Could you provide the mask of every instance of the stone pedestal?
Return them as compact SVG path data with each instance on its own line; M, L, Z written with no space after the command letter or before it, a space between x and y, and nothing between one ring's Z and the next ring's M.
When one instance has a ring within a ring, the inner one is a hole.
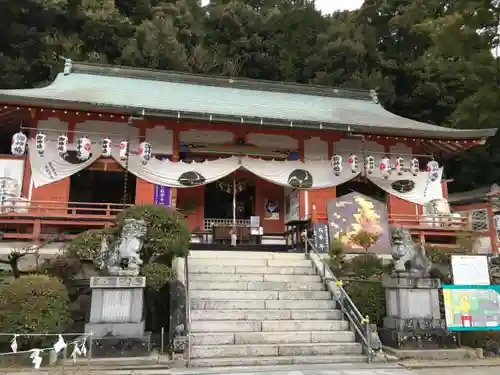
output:
M90 286L92 290L90 318L85 327L85 332L92 333L93 343L97 345L97 349L107 349L104 351L112 353L115 345L130 347L138 345L149 351L149 340L150 334L145 334L145 324L143 316L143 307L144 289L146 285L146 278L137 276L109 276L105 277L91 277ZM124 354L123 348L119 350ZM140 352L144 350L134 350Z
M390 346L410 349L415 348L448 346L443 341L446 334L445 322L441 317L439 292L441 285L439 279L424 277L418 277L408 274L400 274L392 276L384 276L382 283L385 288L386 300L386 316L383 321L383 328L379 332L383 343Z

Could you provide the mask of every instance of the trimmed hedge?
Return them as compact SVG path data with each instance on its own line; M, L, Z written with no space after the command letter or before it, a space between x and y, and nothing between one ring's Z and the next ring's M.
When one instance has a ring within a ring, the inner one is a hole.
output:
M56 278L45 275L27 275L0 286L0 332L25 333L54 333L63 332L69 321L69 299L66 287ZM45 342L42 337L33 337L26 340L20 340L18 344L32 348Z

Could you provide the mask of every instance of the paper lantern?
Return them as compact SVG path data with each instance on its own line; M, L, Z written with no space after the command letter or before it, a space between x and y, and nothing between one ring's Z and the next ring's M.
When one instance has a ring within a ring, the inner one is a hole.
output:
M119 156L122 161L127 160L129 153L129 142L127 141L123 141L121 142L120 143L119 152Z
M139 153L140 159L142 164L145 165L148 163L151 158L152 154L152 147L150 143L146 141L140 143L139 148Z
M39 132L41 133L37 133L35 137L35 145L37 152L40 156L43 156L47 146L47 136L43 133Z
M398 175L403 175L404 171L404 159L401 157L397 157L395 161L394 168L396 171Z
M379 168L380 168L381 175L385 178L387 178L390 176L391 172L391 162L389 158L385 157L381 159Z
M21 156L25 154L27 143L27 136L21 132L20 132L13 134L11 148L11 153L16 156Z
M112 141L108 137L104 137L101 144L102 148L102 152L101 153L103 157L110 157L111 155L111 151Z
M357 155L353 154L352 153L349 157L348 162L350 166L352 173L357 173L359 170L359 159Z
M338 176L341 174L342 170L342 156L338 155L334 155L331 160L332 168L335 175Z
M375 167L375 158L372 156L370 155L365 158L365 165L364 163L365 173L367 173L369 175L373 174Z
M427 170L430 181L435 181L438 179L439 175L439 163L433 160L427 163Z
M415 176L417 176L420 170L419 161L417 158L412 158L410 164L410 172Z
M78 140L77 145L77 153L76 155L78 160L84 161L88 160L90 158L91 150L91 142L89 138L85 136L83 136Z
M57 148L58 154L62 157L66 157L68 149L68 138L66 135L62 134L58 137L57 142Z

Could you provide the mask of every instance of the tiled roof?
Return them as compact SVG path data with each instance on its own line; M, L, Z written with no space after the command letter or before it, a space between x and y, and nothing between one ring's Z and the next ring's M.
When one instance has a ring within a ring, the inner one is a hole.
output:
M0 90L0 104L10 104L40 106L63 109L88 110L120 109L127 113L135 113L143 108L147 115L218 121L239 122L276 126L303 128L328 129L365 133L452 139L481 139L494 135L497 129L456 130L428 124L397 116L373 101L369 92L337 89L307 85L290 84L194 75L138 69L74 63L72 72L67 75L60 73L52 84L41 88L16 90Z

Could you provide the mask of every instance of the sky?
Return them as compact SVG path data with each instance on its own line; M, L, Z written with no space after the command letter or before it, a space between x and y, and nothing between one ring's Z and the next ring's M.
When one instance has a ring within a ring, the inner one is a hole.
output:
M323 14L329 14L336 10L351 10L359 8L362 4L364 0L316 0L316 5L318 9L322 11ZM205 5L210 0L201 0Z

